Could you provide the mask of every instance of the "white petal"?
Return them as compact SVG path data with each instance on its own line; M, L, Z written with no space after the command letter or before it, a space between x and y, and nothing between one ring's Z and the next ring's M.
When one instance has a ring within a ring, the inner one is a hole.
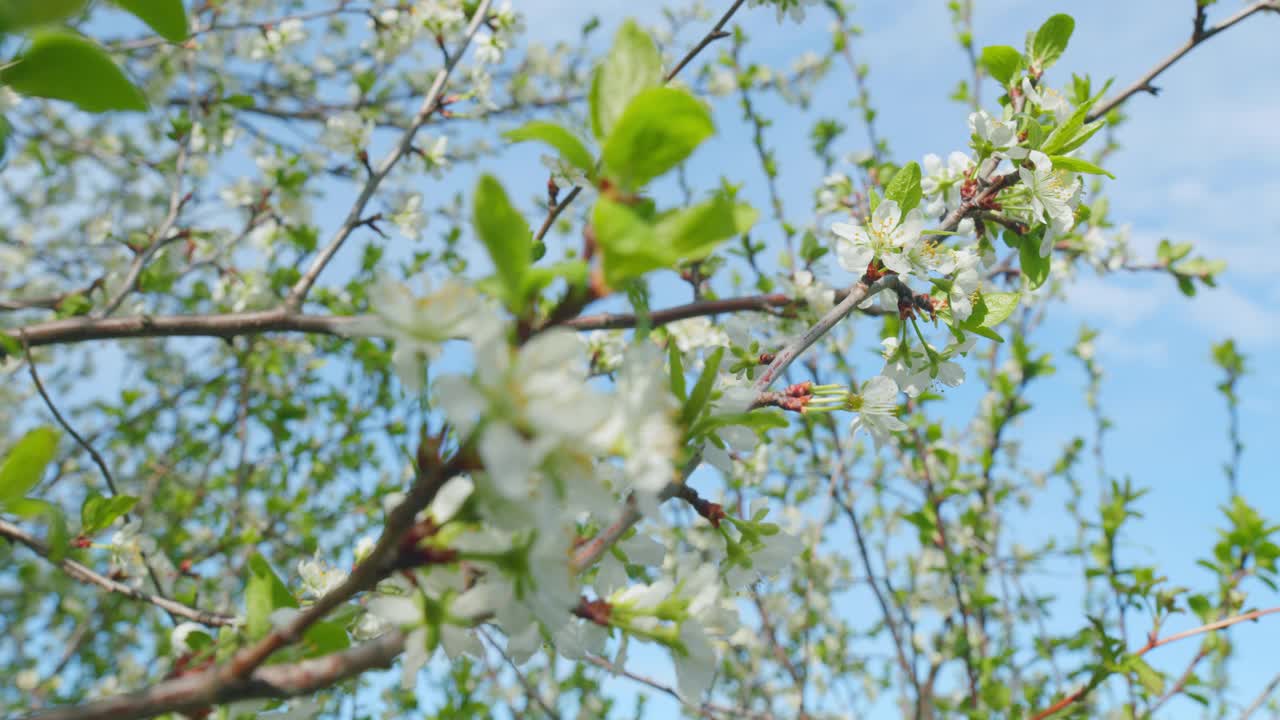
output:
M866 402L879 404L896 402L899 387L891 378L879 375L867 381L863 386L861 394Z
M422 611L418 602L413 598L397 596L379 596L368 600L367 610L382 619L398 625L414 625L422 622Z
M442 524L452 519L474 490L474 483L469 476L461 475L448 480L437 492L430 505L431 514L438 524Z
M401 661L402 667L401 687L406 690L412 690L416 685L416 680L419 670L425 665L429 658L429 652L426 646L427 636L426 627L421 627L408 634L405 645L406 649Z

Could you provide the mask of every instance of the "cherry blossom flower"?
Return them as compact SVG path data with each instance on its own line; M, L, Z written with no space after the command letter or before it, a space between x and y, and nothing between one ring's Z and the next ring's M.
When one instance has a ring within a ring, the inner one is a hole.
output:
M851 431L856 434L859 429L865 427L870 434L877 448L889 439L891 432L904 430L908 427L896 417L898 388L897 384L890 378L880 375L869 380L863 384L860 393L850 395L847 406L857 414L851 424Z
M834 223L831 229L837 237L837 254L841 267L859 276L865 273L870 262L878 258L887 269L902 275L908 275L913 267L907 254L922 240L923 220L919 209L913 209L904 216L898 203L892 200L883 200L866 224L844 223Z

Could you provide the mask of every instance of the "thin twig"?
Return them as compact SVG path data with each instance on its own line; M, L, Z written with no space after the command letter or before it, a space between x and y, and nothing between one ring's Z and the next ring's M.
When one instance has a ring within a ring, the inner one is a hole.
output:
M1131 655L1139 658L1154 649L1183 639L1218 630L1243 622L1255 620L1270 614L1280 613L1280 606L1252 611L1196 627L1162 638L1150 637L1147 643ZM1031 720L1044 720L1084 698L1097 683L1089 683L1068 694L1049 707L1032 716Z
M193 608L163 596L147 593L133 587L100 574L73 560L63 559L55 564L73 579L137 600L155 605L171 614L212 627L235 624L237 620L234 616ZM50 549L46 544L20 528L4 520L0 520L0 536L25 545L41 557L49 559Z
M1280 12L1280 0L1264 0L1245 7L1222 22L1200 32L1193 32L1192 36L1181 46L1155 66L1146 74L1118 94L1096 106L1088 115L1087 121L1091 122L1103 116L1138 92L1158 93L1158 89L1151 82L1198 45L1256 13L1262 11Z
M444 67L439 70L428 92L409 126L401 136L399 141L370 176L361 190L343 222L327 245L319 253L308 268L294 285L284 303L286 309L295 311L299 308L321 273L354 230L362 224L365 208L381 183L401 158L410 151L416 132L440 106L443 93L450 75L463 56L473 37L487 18L491 0L481 0L475 11L459 45L449 57Z
M1247 720L1255 712L1259 709L1266 700L1280 685L1280 674L1276 674L1244 711L1238 720Z

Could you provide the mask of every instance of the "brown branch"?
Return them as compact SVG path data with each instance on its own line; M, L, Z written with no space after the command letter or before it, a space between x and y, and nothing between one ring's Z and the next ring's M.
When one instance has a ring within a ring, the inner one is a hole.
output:
M364 209L381 183L402 157L410 151L416 131L439 109L448 78L464 54L474 35L487 18L490 0L481 0L472 17L459 46L436 75L433 83L417 112L395 147L390 151L364 185L342 224L329 242L314 259L308 268L294 285L284 303L285 308L295 311L299 308L321 273L354 230L362 224Z
M371 670L389 667L396 656L403 652L405 639L402 632L395 630L343 651L294 663L271 665L259 668L247 677L230 683L220 683L214 673L206 672L183 676L134 693L102 699L79 706L59 708L29 715L26 720L118 720L122 718L148 718L171 712L190 712L194 714L213 705L248 699L271 698L280 699L310 694Z
M11 330L0 330L1 334L18 343L26 342L30 347L75 343L98 340L165 337L211 337L227 339L238 336L278 332L298 332L316 334L338 335L355 321L354 317L306 315L281 309L210 315L135 316L108 318L72 318L35 324ZM0 358L6 353L0 347Z
M147 593L98 573L80 563L68 558L54 564L74 579L133 599L152 604L174 615L212 627L234 624L237 620L234 616L193 608L163 596ZM24 545L45 559L49 559L50 549L46 544L20 528L4 520L0 520L0 536Z
M1196 27L1191 37L1181 46L1155 66L1146 74L1115 96L1103 102L1089 113L1085 121L1091 122L1103 116L1139 92L1147 92L1155 95L1160 90L1151 84L1153 80L1174 64L1198 45L1260 11L1280 12L1280 0L1264 0L1247 6L1225 20L1207 29L1203 29L1203 18L1200 14L1201 8L1197 9Z
M723 28L743 4L745 0L736 0L733 4L721 17L708 33L692 48L686 54L665 77L665 81L669 82L673 79L703 50L713 42L729 35Z
M1270 614L1280 613L1280 606L1252 611L1189 629L1158 639L1153 635L1149 637L1147 644L1133 653L1132 657L1140 657L1154 649L1190 637L1222 629L1243 622L1255 620ZM1097 683L1089 683L1068 694L1049 707L1032 716L1030 720L1044 720L1083 699Z
M407 530L414 524L417 514L431 503L440 487L461 470L463 457L461 453L447 463L422 469L405 499L391 512L381 535L367 558L356 566L343 582L297 614L294 618L253 645L239 652L225 665L215 671L222 683L232 684L247 677L276 651L297 641L309 627L361 592L371 589L397 567L402 541Z

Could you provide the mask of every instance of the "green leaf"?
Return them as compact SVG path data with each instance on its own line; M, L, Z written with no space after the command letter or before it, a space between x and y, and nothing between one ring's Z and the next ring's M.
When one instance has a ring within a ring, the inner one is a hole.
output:
M36 34L26 52L20 59L0 73L0 81L22 94L70 101L85 111L98 112L113 110L145 110L148 106L143 94L114 63L104 49L89 39L67 31L44 31Z
M54 456L58 438L57 432L50 427L39 427L25 434L13 447L0 466L0 506L4 506L23 497L38 483Z
M1064 14L1056 14L1051 17L1039 28L1031 42L1028 52L1034 65L1043 71L1053 64L1064 53L1074 29L1074 20L1071 16Z
M635 190L670 170L688 157L714 130L709 111L703 103L685 91L671 88L650 88L639 93L624 110L604 144L602 158L606 173L628 191Z
M626 280L653 270L673 267L677 262L704 258L724 240L744 232L755 222L758 215L750 206L733 203L725 194L719 194L711 200L689 208L666 213L654 220L642 213L643 206L630 206L604 198L598 201L593 211L593 224L597 242L602 250L606 284L616 287Z
M695 420L702 412L710 397L725 350L725 347L718 347L707 359L701 374L683 407L680 420L683 425L687 426Z
M514 142L538 141L550 146L558 152L561 158L590 175L594 173L594 159L581 140L568 130L561 126L550 122L532 121L519 128L504 133L504 137Z
M1022 61L1022 54L1012 47L1008 46L988 46L983 49L979 61L982 67L986 69L988 74L1004 86L1008 86Z
M1041 151L1048 155L1063 155L1081 146L1101 128L1104 122L1100 121L1084 124L1089 111L1110 87L1109 81L1099 93L1078 106L1069 118L1053 129L1040 147Z
M637 277L647 272L674 264L675 258L669 248L660 247L653 224L638 214L633 208L602 197L597 201L592 214L592 225L603 256L602 261L606 284L617 287L628 278Z
M27 519L42 518L46 525L46 540L49 550L49 559L59 563L66 555L69 535L65 516L58 506L46 501L33 498L20 498L4 504L5 509L14 514Z
M1163 694L1165 684L1164 677L1143 659L1138 657L1132 657L1128 663L1136 675L1139 682L1150 695L1158 697Z
M488 251L498 275L504 286L504 296L510 309L518 314L522 307L526 273L532 261L531 230L524 218L511 204L500 182L487 173L480 178L475 193L474 222L477 233Z
M58 302L56 307L56 311L59 318L63 318L79 316L87 314L92 308L92 302L85 294L76 292L68 295Z
M1040 254L1040 246L1043 232L1046 230L1042 227L1038 232L1034 232L1022 237L1019 253L1021 272L1033 290L1039 288L1048 278L1051 265L1051 255L1043 258Z
M219 102L226 104L238 109L246 109L253 108L256 103L255 99L252 95L244 94L234 94L223 97Z
M92 493L85 499L81 509L81 534L87 537L95 535L110 526L116 519L130 511L138 503L138 498L132 496L122 495L106 497L98 493Z
M214 641L213 637L203 630L194 630L186 634L185 639L185 643L188 649L194 653L200 653L213 647Z
M981 322L982 327L993 328L1008 319L1017 307L1022 293L1014 292L989 292L982 295L987 311Z
M578 260L557 262L551 265L530 267L524 277L523 297L529 298L541 291L557 279L564 278L569 285L574 286L584 285L588 276L589 268L585 262Z
M609 54L594 74L589 99L592 129L597 139L602 139L611 134L614 125L635 96L644 90L662 84L661 56L652 39L633 21L629 20L619 29Z
M757 220L759 213L749 206L734 203L722 194L718 194L710 201L685 209L663 215L656 225L658 238L668 241L678 260L702 259L726 239L746 232Z
M320 621L308 628L304 635L304 656L309 657L316 657L343 650L350 646L350 639L343 625L337 622L329 621Z
M171 42L178 43L186 39L189 35L187 17L182 0L115 0L115 3L141 20L163 37Z
M4 0L0 5L0 33L11 33L35 26L57 23L79 12L86 5L85 0Z
M1198 257L1179 262L1172 268L1175 273L1203 278L1210 277L1221 273L1226 269L1227 263L1223 260L1210 260L1206 258Z
M689 437L701 437L718 428L733 425L740 425L759 430L767 430L787 427L789 423L787 419L779 412L768 410L756 410L748 412L722 415L703 416L690 430Z
M249 558L247 563L250 574L246 587L246 631L252 640L266 635L271 629L270 615L279 608L298 608L298 603L264 557L255 551Z
M966 331L975 333L980 336L994 341L1003 343L1004 341L1003 337L990 328L982 326L971 328L966 328Z
M687 400L686 389L686 379L684 375L683 361L681 353L675 340L671 337L668 341L669 386L674 396L683 404Z
M921 171L919 166L916 162L912 161L900 169L893 177L885 190L885 199L897 201L905 218L906 213L918 206L922 198L921 177Z
M1082 159L1060 155L1049 156L1055 168L1084 173L1093 174L1104 175L1112 179L1116 179L1114 175L1102 168L1092 163Z

